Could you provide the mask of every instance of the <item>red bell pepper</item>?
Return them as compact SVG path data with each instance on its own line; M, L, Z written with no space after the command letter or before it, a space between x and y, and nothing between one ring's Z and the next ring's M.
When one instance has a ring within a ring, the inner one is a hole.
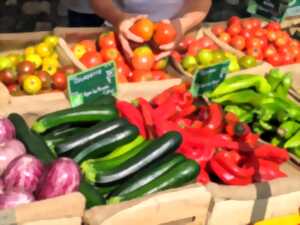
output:
M226 170L239 178L248 178L253 176L255 171L253 167L244 168L246 167L240 167L239 164L241 161L241 157L238 153L233 151L229 152L225 151L221 151L217 153L216 153L214 157L219 164L223 166Z
M252 177L242 178L240 178L234 175L228 171L214 158L212 160L211 158L210 165L209 163L211 169L215 174L224 184L233 185L247 185L251 183L252 183Z
M223 112L222 108L219 104L213 103L212 103L208 105L209 111L209 117L208 121L206 125L206 127L214 131L219 132L220 132L223 127Z
M128 120L129 122L137 127L138 127L140 133L143 137L147 138L147 136L143 119L141 112L134 106L131 104L125 101L119 101L116 103L116 107L121 115L122 116Z
M247 144L252 148L256 148L258 144L259 136L258 134L255 134L251 132L249 133L245 136L241 138L241 141L245 142Z
M178 94L182 94L186 92L187 92L187 87L185 83L182 83L182 84L171 87L161 93L152 99L152 103L158 106L166 102L170 97L171 96L176 93Z
M140 108L144 120L145 128L146 126L147 135L149 138L153 138L155 137L154 124L153 118L154 110L149 102L143 98L139 98L138 100Z
M262 145L261 145L254 150L254 153L255 157L272 161L280 164L284 162L288 161L289 157L287 150L274 146L270 144L264 144Z
M194 113L197 109L197 107L193 105L188 105L190 106L185 106L181 108L181 109L176 117L179 118L187 117L188 116Z

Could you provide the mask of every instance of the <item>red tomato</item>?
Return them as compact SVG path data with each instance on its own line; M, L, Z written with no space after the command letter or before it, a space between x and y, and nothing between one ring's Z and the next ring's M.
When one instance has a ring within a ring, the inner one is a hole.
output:
M266 27L267 29L276 30L280 30L281 28L280 23L273 21L272 21L268 23Z
M67 87L67 78L66 74L60 71L59 71L54 74L52 80L53 78L53 84L54 88L60 90L64 91Z
M152 67L154 63L154 56L151 49L150 48L145 46L146 47L141 47L136 49L133 54L132 61L132 65L134 69L139 70L150 70Z
M176 51L172 51L171 55L172 59L179 63L181 62L181 58L182 58L180 54Z
M223 26L219 25L214 25L212 28L212 32L217 36L218 36L225 31L225 28Z
M298 41L294 39L292 39L290 45L290 46L299 48L300 46Z
M153 80L164 80L169 78L169 75L165 72L161 70L155 70L151 72L153 73L152 74Z
M282 64L282 60L281 56L277 53L273 54L275 55L270 56L266 59L268 63L269 62L271 65L276 66L280 66Z
M176 31L175 27L171 24L162 22L158 22L160 23L156 24L155 31L153 38L154 41L158 46L168 44L174 41L175 41L176 35Z
M102 49L100 53L101 53L102 58L104 62L112 60L116 60L120 55L119 51L117 50L119 49L113 48L105 48L103 49Z
M152 75L151 71L139 70L134 70L131 78L131 81L134 82L148 81L153 79L152 76Z
M98 52L88 52L86 53L82 56L80 60L87 68L91 68L96 66L102 64L103 60L102 62L102 57L100 53Z
M127 78L129 78L130 74L130 70L129 66L125 63L117 63L117 71L118 75L123 76Z
M268 29L267 31L267 35L268 41L273 42L277 39L277 32L276 31L272 29Z
M107 32L100 34L98 41L98 44L100 49L107 48L116 48L117 46L117 44L114 32Z
M227 29L226 28L226 32L230 34L232 36L237 35L241 32L241 28L242 29L240 24L238 23L234 24L229 25Z
M225 32L224 32L220 34L219 39L226 43L229 43L231 39L231 38L230 34L229 34Z
M298 47L296 47L290 46L290 50L292 55L295 57L298 57L296 56L300 55L300 48Z
M276 49L273 45L269 45L265 50L264 53L264 57L267 58L271 57L275 54L277 54L277 50Z
M259 60L262 60L263 58L263 52L261 48L259 47L249 47L251 48L247 48L247 55L253 56L254 57Z
M262 37L265 37L266 33L266 30L262 29L264 28L257 27L253 29L253 35L256 37L260 37L258 38Z
M246 19L242 20L242 27L247 30L252 30L254 28L252 23L251 19Z
M256 18L254 18L250 19L250 20L252 24L253 28L261 28L261 20Z
M198 40L198 41L200 44L202 48L209 48L214 45L214 43L209 37L205 36L203 36L203 37Z
M262 45L261 39L260 38L253 37L249 38L246 42L247 49L248 48L260 48Z
M260 43L261 47L263 50L267 48L268 46L268 42L267 37L263 36L265 37L258 38L260 39Z
M185 36L183 40L179 43L179 47L185 50L186 49L194 42L197 40L193 37L191 36Z
M83 40L78 44L82 44L85 48L87 52L91 52L96 51L96 44L94 40Z
M228 23L229 25L234 24L241 23L241 19L240 18L236 16L232 16L229 20Z
M240 34L242 36L246 39L250 38L252 36L252 32L249 30L247 30L243 29Z
M21 91L21 89L20 85L16 84L11 84L7 86L7 88L10 94L14 95Z
M198 40L194 42L188 47L187 54L192 56L196 56L202 48L202 45Z
M150 19L146 18L141 18L143 19L139 19L130 29L131 32L140 37L145 41L147 41L151 40L152 37L154 32L154 24Z
M294 63L294 58L291 54L287 53L283 54L281 54L282 60L282 64L286 65Z
M282 35L278 37L277 38L275 41L275 45L280 48L281 47L283 47L287 45L288 44L288 40Z
M232 46L237 49L239 50L243 50L245 48L246 44L245 38L243 36L237 35L233 37L230 42L231 46Z
M300 63L300 55L298 55L295 59L295 63Z

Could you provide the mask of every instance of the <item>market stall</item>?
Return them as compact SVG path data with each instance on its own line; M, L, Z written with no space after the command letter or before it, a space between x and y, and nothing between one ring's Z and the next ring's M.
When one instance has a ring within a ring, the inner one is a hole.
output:
M142 43L131 41L132 55L125 54L121 46L118 34L111 28L75 28L57 27L52 31L0 35L0 225L26 225L119 225L124 224L167 225L249 225L277 224L294 225L300 224L300 82L299 77L300 61L300 43L293 29L297 29L298 18L282 23L263 20L259 17L239 18L235 16L224 22L207 23L188 33L179 44L179 48L158 59L158 55L165 52L159 47L173 42L177 36L175 27L167 21L154 22L147 18L138 19L129 29L142 39ZM259 10L252 14L260 15Z

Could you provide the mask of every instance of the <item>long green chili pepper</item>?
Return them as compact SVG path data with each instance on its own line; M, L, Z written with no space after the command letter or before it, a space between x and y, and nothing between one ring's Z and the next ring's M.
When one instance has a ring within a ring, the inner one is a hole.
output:
M292 74L288 73L287 73L281 83L276 90L276 96L283 98L287 98L288 97L288 93L289 89L292 87L293 78L292 80Z
M284 145L284 148L299 148L300 146L300 131L298 131L295 135L290 138Z
M289 139L291 137L299 130L300 130L300 123L293 121L287 121L283 123L282 123L277 130L278 135L281 137L285 139Z
M272 91L275 91L278 87L284 78L285 77L285 73L281 71L278 69L272 69L266 76L266 78L268 82L271 86Z
M258 122L255 122L252 127L252 128L255 133L260 135L264 133L265 131Z
M211 98L217 97L234 92L239 91L250 88L255 88L259 93L263 94L267 94L271 91L271 87L267 80L262 76L258 75L252 75L248 74L246 75L239 75L232 77L229 78L222 82L210 95Z
M247 90L237 91L239 92L230 93L221 97L216 98L212 99L214 102L224 104L224 103L237 104L250 104L255 107L261 105L261 101L263 98L263 96L254 91L250 89L245 89Z
M273 126L265 121L259 120L259 125L260 123L261 127L267 131L271 131L275 130L274 126Z

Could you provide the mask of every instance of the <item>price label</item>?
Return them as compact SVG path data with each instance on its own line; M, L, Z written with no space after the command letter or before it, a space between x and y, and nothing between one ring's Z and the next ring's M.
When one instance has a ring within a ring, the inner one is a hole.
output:
M103 64L97 67L72 75L68 77L68 91L69 97L72 107L75 107L87 102L93 101L97 96L104 95L115 95L117 91L116 74L116 66L114 62L108 62L110 63Z
M190 92L195 96L199 96L206 92L214 90L225 78L228 72L228 68L230 63L229 61L225 61L225 62L217 64L204 68L198 69L195 74L193 78L193 80Z

